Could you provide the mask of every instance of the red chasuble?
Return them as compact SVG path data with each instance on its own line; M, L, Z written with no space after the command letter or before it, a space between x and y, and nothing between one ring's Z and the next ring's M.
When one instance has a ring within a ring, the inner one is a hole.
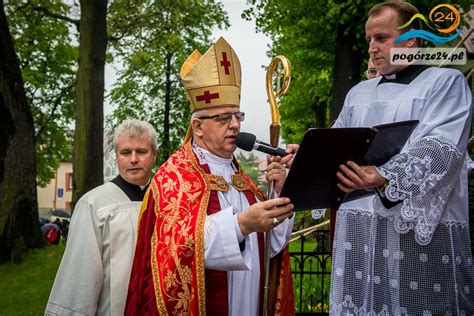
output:
M215 285L219 288L227 281L225 274L215 274L210 270L206 271L204 261L204 226L206 214L210 214L218 207L217 191L224 191L222 178L209 174L208 169L199 164L192 150L191 143L188 142L169 158L165 164L158 170L153 179L143 203L138 226L138 236L125 311L125 315L188 315L225 314L221 311L213 310L212 306L206 306L206 294L211 301L216 292ZM286 249L278 259L280 270L275 295L275 314L284 315L294 314L294 303L288 252ZM243 180L243 190L250 203L255 203L255 196L264 201L264 196L246 174L239 170ZM222 298L227 303L227 290Z

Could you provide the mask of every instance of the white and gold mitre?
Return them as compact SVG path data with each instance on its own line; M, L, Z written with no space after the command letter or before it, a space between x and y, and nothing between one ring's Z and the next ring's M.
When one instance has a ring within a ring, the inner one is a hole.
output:
M221 37L202 55L197 49L186 59L181 68L181 75L182 83L186 91L189 106L192 113L198 110L223 106L235 106L240 107L241 68L239 60L235 52L229 44ZM185 143L192 138L192 129L190 124L184 140Z
M241 69L239 60L236 54L230 45L221 37L207 50L203 56L197 49L186 59L181 68L181 76L183 85L185 89L191 111L192 112L203 109L222 106L240 106Z

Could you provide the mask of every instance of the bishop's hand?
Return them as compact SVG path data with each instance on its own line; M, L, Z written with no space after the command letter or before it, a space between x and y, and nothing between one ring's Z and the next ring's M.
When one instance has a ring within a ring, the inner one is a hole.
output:
M237 220L242 233L245 236L253 232L265 232L277 226L287 218L293 214L294 205L290 203L290 199L286 198L277 198L275 199L269 200L262 202L256 203L237 215Z
M275 190L278 196L279 195L283 187L286 177L286 166L288 162L293 160L293 155L289 154L284 157L276 156L268 156L267 161L268 165L266 171L267 172L266 177L267 182L270 183L273 181Z

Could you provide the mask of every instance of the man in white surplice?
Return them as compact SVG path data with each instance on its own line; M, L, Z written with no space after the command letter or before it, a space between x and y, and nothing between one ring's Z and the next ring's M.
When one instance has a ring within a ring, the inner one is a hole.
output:
M391 1L379 4L370 10L366 28L366 38L369 44L369 52L377 69L382 76L361 82L350 90L334 127L369 127L379 124L408 120L419 120L419 124L412 134L403 150L381 166L359 166L351 161L342 166L338 176L340 181L339 188L346 192L354 190L375 188L376 193L367 197L342 204L337 214L333 256L330 302L331 314L436 315L471 315L474 311L474 268L469 239L468 210L467 169L464 160L471 119L471 92L463 75L456 70L414 65L391 65L390 60L390 47L417 47L419 39L414 38L398 43L393 42L403 32L396 27L409 21L418 10L408 3Z
M145 192L150 182L150 172L156 160L157 147L156 132L149 123L136 120L126 120L116 128L113 140L119 173L115 179L90 191L80 198L75 207L72 218L65 252L58 270L45 312L46 315L123 315L132 261L135 248L137 223L140 206Z

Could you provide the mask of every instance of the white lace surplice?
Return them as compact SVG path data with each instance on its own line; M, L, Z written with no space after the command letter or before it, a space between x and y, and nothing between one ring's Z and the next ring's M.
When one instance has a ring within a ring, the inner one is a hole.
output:
M378 85L380 78L362 82L350 91L335 127L368 127L379 124L405 120L416 119L420 122L402 152L377 169L390 182L384 193L387 200L400 203L391 208L385 208L377 194L343 204L338 212L336 224L330 304L332 314L435 315L471 315L474 311L474 265L470 248L468 218L467 165L463 162L470 128L471 108L471 93L462 74L454 70L431 68L424 71L409 84L392 83L388 82Z

